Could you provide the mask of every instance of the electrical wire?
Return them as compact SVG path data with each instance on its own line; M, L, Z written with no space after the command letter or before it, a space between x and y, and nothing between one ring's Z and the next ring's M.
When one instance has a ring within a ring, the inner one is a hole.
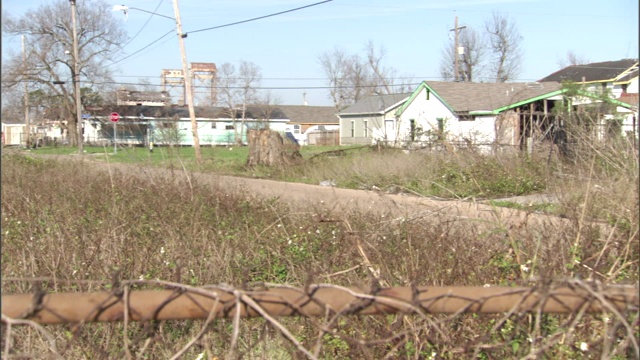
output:
M120 50L124 49L128 44L129 44L143 31L150 21L154 15L155 14L150 14L148 19L147 20L137 33L131 38L122 46L121 45ZM160 0L160 1L156 7L153 12L157 12L157 11L164 0Z
M377 85L362 85L358 86L286 86L262 86L252 87L252 89L261 90L315 90L338 89L361 88L374 88L379 86ZM138 83L130 82L106 81L99 81L95 82L90 82L94 85L109 85L132 86L161 87L161 84ZM242 89L245 87L239 86L227 87L219 86L193 85L193 89ZM416 83L411 83L392 85L390 87L407 86L418 86L420 82ZM20 80L15 83L21 83L25 80Z
M156 43L161 40L165 37L170 34L175 30L173 29L169 30L169 31L147 45L131 54L110 64L106 65L106 67L112 66L116 64L120 63L143 51Z
M250 22L267 18L292 12L319 5L333 1L334 0L325 0L322 1L303 6L283 11L262 16L245 20L235 22L227 24L206 28L187 32L185 34L195 33L213 30L240 24Z

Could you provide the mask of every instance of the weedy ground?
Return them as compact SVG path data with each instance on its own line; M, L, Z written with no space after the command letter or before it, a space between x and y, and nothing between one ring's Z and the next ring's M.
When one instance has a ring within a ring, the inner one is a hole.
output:
M90 291L110 289L114 278L147 280L162 279L195 286L224 283L240 285L249 282L287 283L298 287L310 282L368 286L373 280L392 286L425 285L525 285L536 279L582 278L611 283L638 283L638 150L622 142L576 148L571 158L550 157L547 151L527 156L516 153L488 155L472 150L454 153L404 152L391 149L349 148L319 156L318 149L309 149L304 163L284 169L244 167L243 148L214 148L205 153L205 164L196 169L189 149L122 149L117 156L107 154L109 149L96 150L95 161L126 161L188 172L193 170L312 183L330 179L342 187L383 190L454 199L490 199L543 192L557 195L558 203L536 205L535 210L559 215L568 221L540 226L535 235L522 236L523 223L508 227L497 221L494 229L459 233L455 223L438 223L437 219L418 221L393 221L359 211L350 212L331 222L320 222L311 204L307 213L295 212L284 203L209 185L149 179L87 170L81 162L56 160L27 153L5 153L2 158L2 289L4 293L30 292L33 284L25 278L44 278L40 286L48 291ZM521 358L535 350L544 358L633 358L635 354L629 334L611 314L515 316L501 322L502 316L468 315L447 318L434 314L433 321L448 319L436 326L413 316L343 317L333 325L335 330L317 339L321 321L289 317L281 321L307 349L319 346L320 359L368 358L443 359L473 358ZM78 328L70 325L49 327L66 358L124 358L123 337L129 338L131 353L140 358L169 358L198 333L203 322L189 320L130 325L125 335L122 324L88 324ZM187 359L236 357L270 359L301 358L301 354L263 319L242 320L238 348L230 349L233 321L221 319L213 322L208 333L185 354ZM44 342L33 328L16 329L9 345L3 325L3 348L7 354L29 354L37 358L47 353ZM637 313L623 315L638 336ZM522 206L498 201L497 206Z

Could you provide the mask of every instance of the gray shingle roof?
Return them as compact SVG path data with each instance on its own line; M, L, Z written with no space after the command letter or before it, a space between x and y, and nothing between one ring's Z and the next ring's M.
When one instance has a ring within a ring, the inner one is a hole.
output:
M563 87L557 82L525 83L478 83L456 82L447 82L427 81L427 85L433 89L441 99L451 107L454 112L485 111L495 110L525 100L530 99L559 90Z
M638 69L637 69L630 72L616 80L616 82L621 83L629 82L634 78L638 77L639 73Z
M584 81L588 82L609 80L615 78L638 62L638 59L621 59L623 60L601 62L579 65L572 65L551 74L538 81L565 81L582 82L584 76Z
M335 107L331 106L317 106L295 105L279 105L278 108L281 109L286 116L292 123L309 124L338 124L339 120L336 115L337 112Z
M382 112L400 104L410 97L412 93L399 93L397 94L371 95L364 97L351 106L340 112L339 115L371 114L378 113L382 113Z

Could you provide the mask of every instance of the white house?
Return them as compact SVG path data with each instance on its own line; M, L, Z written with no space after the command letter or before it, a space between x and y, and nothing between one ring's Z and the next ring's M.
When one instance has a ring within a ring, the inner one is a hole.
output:
M158 145L192 146L194 142L190 117L187 107L173 106L162 107L156 106L113 106L85 120L85 127L84 136L85 142L100 144L113 141L115 130L118 143L124 144L141 145L153 142ZM240 110L235 110L235 120L230 110L226 108L214 107L195 107L195 113L199 139L201 145L220 145L235 144L236 132L243 143L246 143L246 131L251 128L267 127L275 131L286 132L289 119L276 107L256 106L247 106L244 122ZM119 121L115 123L111 122L108 115L116 111L119 115Z
M25 144L26 136L26 127L24 124L8 123L2 122L2 129L3 145L10 146L19 146Z
M498 144L503 145L521 145L525 138L532 137L535 130L544 131L548 128L551 111L561 99L561 84L556 82L542 83L481 83L425 81L419 85L410 97L395 113L397 122L398 136L395 140L398 144L405 146L412 143L427 143L446 138L449 142L472 143L478 145Z
M351 106L338 113L338 117L340 122L340 145L371 144L378 141L387 143L392 142L396 139L397 135L395 112L409 97L412 93L402 93L398 94L374 95L364 97Z
M524 147L533 142L553 139L555 129L559 127L556 116L556 109L566 109L574 101L582 101L582 105L603 102L596 95L579 90L573 96L572 101L566 100L570 89L557 82L525 83L478 83L425 81L416 88L413 93L367 97L340 113L341 144L384 142L391 145L404 147L421 146L443 140L450 144L510 147ZM621 109L632 109L630 105L612 98L611 101Z
M612 98L619 98L622 94L629 93L638 93L638 59L624 59L612 61L600 62L568 66L553 73L539 80L541 82L551 81L562 82L569 81L574 83L583 85L582 90L597 94L608 92Z
M638 59L624 59L618 60L568 66L547 76L539 81L569 81L580 85L582 91L596 95L607 94L612 98L629 105L618 106L615 117L623 117L622 126L622 131L624 135L637 138L638 132L638 98L639 86L638 82L639 66ZM610 120L613 115L603 118L604 121ZM604 129L601 133L601 138L604 137ZM587 98L585 102L591 102Z

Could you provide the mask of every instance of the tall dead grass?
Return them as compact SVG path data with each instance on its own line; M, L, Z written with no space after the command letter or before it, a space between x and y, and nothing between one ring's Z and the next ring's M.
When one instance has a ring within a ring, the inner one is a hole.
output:
M86 291L110 288L117 279L169 280L194 286L225 283L241 286L271 282L301 286L312 281L343 285L512 285L552 279L577 278L605 281L638 281L638 226L637 193L637 159L613 166L599 167L596 155L584 156L590 161L555 162L557 177L545 178L544 161L509 155L494 158L474 153L452 155L410 154L395 152L371 153L360 158L341 157L330 161L332 165L306 167L308 178L329 178L364 186L400 186L404 188L431 189L437 194L454 193L457 198L470 194L460 189L476 189L474 194L492 194L491 185L503 189L535 179L559 194L566 218L530 223L526 218L515 222L496 211L492 226L460 228L459 223L425 215L387 216L356 211L341 214L329 213L313 203L303 214L276 200L202 184L192 177L156 176L135 176L119 171L97 172L83 162L46 161L23 156L4 156L2 163L2 291L8 293L33 291L31 278L40 278L39 286L48 291ZM321 321L291 318L281 320L307 349L317 349L319 358L394 358L417 359L448 358L511 358L535 355L552 358L633 357L635 353L619 322L608 315L553 315L521 316L516 314L508 317L463 315L450 318L434 316L439 325L411 316L344 318L331 322L331 330L318 338ZM152 358L170 358L201 330L202 320L130 324L125 334L122 323L50 327L65 358L123 358L129 355ZM205 335L183 355L187 358L208 357L299 358L303 355L262 318L241 321L239 342L231 348L234 325L231 320L214 320ZM38 358L49 351L32 328L23 328L8 346L11 354L25 353ZM638 332L637 312L624 315ZM507 178L503 185L492 185L492 180ZM128 339L127 351L122 348L123 339ZM507 192L519 193L517 186Z

